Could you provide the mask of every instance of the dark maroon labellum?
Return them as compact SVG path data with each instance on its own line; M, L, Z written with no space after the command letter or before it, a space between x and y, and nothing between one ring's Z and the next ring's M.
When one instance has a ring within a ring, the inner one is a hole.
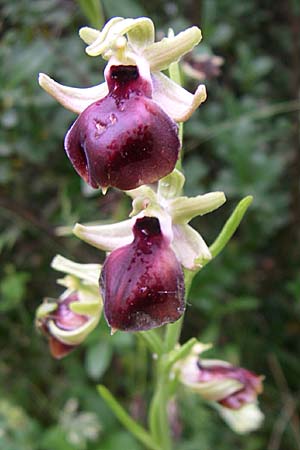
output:
M174 169L178 156L180 145L177 125L160 107L156 102L151 99L151 84L141 77L136 66L111 66L107 80L109 94L104 98L94 103L81 113L67 134L65 140L65 150L74 167L81 177L94 188L113 186L123 190L129 190L144 184L152 183L167 175Z
M157 218L146 217L136 220L134 228L134 241L130 244L114 251L107 257L102 269L100 279L100 286L104 301L104 313L107 321L111 328L127 331L139 331L151 329L178 320L184 312L184 278L182 268L169 244L161 233L160 225Z

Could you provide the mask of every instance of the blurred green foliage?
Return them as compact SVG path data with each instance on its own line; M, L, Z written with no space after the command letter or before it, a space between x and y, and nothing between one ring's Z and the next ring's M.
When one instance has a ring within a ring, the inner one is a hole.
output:
M5 0L0 3L1 59L0 80L0 203L1 219L0 242L0 312L1 318L0 397L0 447L7 450L109 450L121 447L136 450L142 448L120 426L97 394L95 384L100 382L107 385L141 422L145 419L145 408L150 395L149 380L150 362L143 344L130 335L121 332L110 338L105 321L93 333L86 344L63 361L53 361L49 355L46 342L36 334L33 324L34 312L44 295L54 297L60 293L48 264L57 252L81 262L99 262L104 256L75 238L56 236L55 227L64 225L72 226L75 221L116 220L124 218L129 209L128 201L118 191L110 190L105 197L89 195L74 172L63 151L63 137L75 116L58 105L38 87L37 74L42 70L66 85L90 86L102 80L103 61L85 56L84 45L77 36L78 28L87 24L100 27L104 21L114 15L133 17L145 14L153 19L160 35L171 26L176 32L191 24L200 25L205 39L195 53L217 54L224 58L220 76L207 80L208 100L185 126L184 162L187 195L223 189L229 201L219 212L193 221L207 241L211 243L238 200L248 194L254 195L254 201L239 231L223 253L195 277L190 297L183 340L195 335L216 344L210 355L225 359L266 375L265 390L260 402L266 416L263 429L249 436L240 437L233 434L209 408L193 395L182 392L179 399L179 417L183 424L178 450L222 449L265 450L294 450L300 447L299 417L296 413L300 398L299 385L300 277L299 273L300 201L299 186L300 170L299 115L300 62L300 8L296 1L280 2L245 0L234 2L230 0L179 0L167 2L137 0L105 1L41 0ZM192 90L197 83L185 75L184 84Z

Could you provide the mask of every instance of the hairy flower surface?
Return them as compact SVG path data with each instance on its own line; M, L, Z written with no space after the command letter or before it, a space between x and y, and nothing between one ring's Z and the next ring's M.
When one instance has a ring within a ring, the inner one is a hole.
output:
M263 419L263 415L257 405L257 396L262 392L263 388L262 383L263 377L243 368L234 366L225 361L209 359L199 358L199 353L203 352L203 347L197 343L192 349L191 354L177 365L180 381L189 389L200 394L206 400L213 402L212 403L222 416L236 432L243 433L254 430L259 427ZM249 420L246 419L249 412Z
M166 237L162 234L158 218L145 217L137 219L133 229L134 239L132 243L113 251L107 258L102 269L100 279L101 290L104 301L104 313L108 323L112 329L120 329L126 331L140 331L149 329L173 322L180 318L184 311L184 278L181 266L172 250Z
M65 356L78 346L96 326L100 319L102 308L102 300L98 291L98 279L100 271L100 266L95 264L77 264L58 255L53 259L52 266L57 270L62 271L68 274L65 278L58 280L58 283L67 288L61 296L57 300L45 299L36 311L36 325L48 338L50 350L53 357L59 359Z
M67 134L65 140L65 150L74 167L81 177L94 188L99 187L105 188L112 186L125 190L133 189L143 184L152 183L167 175L174 169L178 156L180 145L175 122L185 121L206 97L205 87L200 84L194 96L160 72L191 50L201 39L201 31L196 27L191 27L178 35L165 38L159 42L154 42L154 26L149 18L125 19L116 17L110 20L101 31L85 27L80 30L80 36L88 44L87 53L92 56L102 55L108 62L105 72L105 83L90 88L80 89L62 86L44 74L40 74L39 79L40 85L64 106L80 115Z

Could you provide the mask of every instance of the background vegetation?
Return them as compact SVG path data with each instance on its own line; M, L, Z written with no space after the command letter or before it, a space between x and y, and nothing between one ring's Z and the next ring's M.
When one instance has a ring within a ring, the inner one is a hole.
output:
M192 24L200 25L205 39L196 52L219 55L225 58L220 75L207 80L208 100L185 126L185 168L188 194L224 189L229 202L217 212L194 222L208 242L212 241L236 203L243 195L252 194L255 200L238 233L222 255L200 273L193 284L183 335L184 340L194 335L205 341L213 341L217 347L211 354L266 375L265 388L260 404L267 418L262 429L248 436L238 437L224 425L219 417L195 396L182 391L174 423L174 430L180 450L228 449L259 450L300 450L299 416L297 412L300 396L299 386L300 276L299 270L300 192L299 94L300 80L300 7L297 1L278 2L254 0L178 0L169 2L137 0L108 1L102 1L105 20L114 15L129 17L144 15L153 18L160 36L171 26L177 32ZM76 34L79 27L89 24L101 26L102 10L91 11L87 6L99 2L64 0L1 0L0 5L1 59L0 80L0 202L1 220L0 243L0 335L0 448L7 450L108 450L121 447L136 450L141 448L118 423L97 394L95 386L100 381L108 386L139 420L143 421L149 392L150 363L144 346L130 334L120 333L111 338L104 320L84 345L65 360L57 362L50 358L46 343L34 330L34 312L44 296L57 297L60 292L49 264L56 252L82 262L100 262L103 255L72 237L57 237L55 227L94 220L121 220L129 210L128 200L112 188L105 197L90 195L80 182L63 151L63 136L76 116L61 107L37 86L37 73L42 70L66 85L87 86L100 82L103 66L101 59L86 57L83 43ZM192 90L197 82L185 75L185 85Z

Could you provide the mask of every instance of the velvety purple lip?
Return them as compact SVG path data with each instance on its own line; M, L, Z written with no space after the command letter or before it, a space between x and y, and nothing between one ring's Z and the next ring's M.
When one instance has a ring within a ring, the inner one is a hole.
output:
M112 186L124 190L129 190L144 184L153 183L170 173L174 168L179 155L180 144L177 125L160 107L156 102L151 99L151 84L140 77L136 66L112 66L107 80L109 91L107 96L91 105L83 111L68 132L65 139L65 150L75 169L82 178L94 188Z
M139 331L146 330L176 321L180 318L184 311L184 279L181 266L172 250L161 232L158 219L151 217L145 217L137 220L133 230L134 234L133 242L112 252L107 258L101 271L100 286L104 301L104 313L107 321L111 328L127 331Z

